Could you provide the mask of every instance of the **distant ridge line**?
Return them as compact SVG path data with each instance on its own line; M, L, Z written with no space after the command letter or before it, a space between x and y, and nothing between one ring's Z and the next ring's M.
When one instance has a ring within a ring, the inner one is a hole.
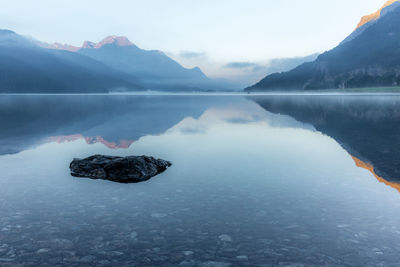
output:
M126 46L135 46L127 37L123 36L110 35L98 42L97 43L89 41L84 41L83 45L81 47L75 46L68 44L63 44L56 42L51 44L47 43L40 43L40 46L44 48L51 49L60 50L64 50L72 52L76 52L82 49L98 49L106 45L111 45L113 44L121 47Z

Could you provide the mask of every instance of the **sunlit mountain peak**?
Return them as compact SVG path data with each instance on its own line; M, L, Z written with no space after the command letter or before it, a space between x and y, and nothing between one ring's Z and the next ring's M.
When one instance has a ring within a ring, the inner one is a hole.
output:
M380 18L381 14L383 9L395 3L395 2L399 2L399 0L389 0L377 11L369 15L362 17L356 29L357 29L370 22L374 20L376 20Z

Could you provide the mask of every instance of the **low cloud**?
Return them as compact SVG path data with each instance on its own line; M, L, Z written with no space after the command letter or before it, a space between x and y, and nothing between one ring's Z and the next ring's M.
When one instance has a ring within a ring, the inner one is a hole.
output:
M267 75L276 72L287 71L305 62L311 61L315 60L318 54L314 54L309 56L304 57L288 58L282 58L272 59L265 63L264 64L255 62L232 62L228 63L223 66L224 68L237 69L245 71L263 72Z
M244 84L253 84L257 82L264 77L273 73L280 72L288 71L294 68L303 63L315 60L319 54L314 54L305 57L285 58L279 58L271 59L267 61L263 62L253 62L247 61L241 62L230 62L224 65L223 64L223 68L235 74L232 76Z
M206 53L202 52L186 51L184 51L180 53L179 56L186 59L194 59L203 58L207 57Z
M224 64L224 68L239 69L241 69L252 68L252 69L260 67L260 65L256 63L250 62L232 62L225 65Z

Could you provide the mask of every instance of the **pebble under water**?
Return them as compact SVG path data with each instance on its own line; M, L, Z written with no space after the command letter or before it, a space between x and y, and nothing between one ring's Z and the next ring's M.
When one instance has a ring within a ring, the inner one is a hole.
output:
M379 181L371 171L356 165L355 158L334 139L315 129L313 125L303 123L287 115L269 112L250 99L239 97L164 96L160 97L118 96L66 96L18 97L1 98L0 104L12 106L25 105L28 111L16 118L6 118L4 110L0 108L1 123L9 130L0 135L0 170L0 266L270 266L400 266L400 193L394 187ZM68 165L73 158L83 158L95 154L122 156L135 155L147 155L167 159L174 163L168 170L146 182L138 184L122 184L99 180L81 179L70 176ZM83 116L74 115L69 108L72 102L78 111L88 109L97 111ZM41 128L32 121L29 114L41 115ZM58 107L49 113L56 102ZM144 117L153 119L143 121Z

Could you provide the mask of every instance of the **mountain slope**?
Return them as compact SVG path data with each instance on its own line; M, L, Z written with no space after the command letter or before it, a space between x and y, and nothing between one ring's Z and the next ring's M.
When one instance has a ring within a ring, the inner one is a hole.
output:
M280 73L276 73L268 76L255 85L245 90L252 91L277 90L307 90L341 88L372 87L379 86L395 86L400 85L400 1L390 1L385 8L383 8L378 17L360 25L359 32L355 31L354 35L349 38L333 49L321 55L313 62L303 64L288 72Z
M117 90L122 91L149 90L147 89L175 91L213 90L224 89L219 83L208 79L199 68L186 69L160 51L144 51L133 44L125 37L110 36L98 43L87 42L81 47L57 43L52 45L29 39L8 30L0 30L0 93L104 93Z
M91 58L135 78L140 80L143 85L149 89L176 89L180 90L217 89L220 87L218 83L210 80L199 68L187 69L160 51L154 50L149 51L141 49L128 40L125 36L110 36L97 43L86 41L81 48L69 45L55 44L51 45L47 44L41 44L45 47L60 50L68 50Z
M77 51L79 53L88 56L124 72L138 76L143 77L166 79L207 79L205 75L198 69L186 69L160 51L147 51L139 48L124 37L111 36L96 44L87 42L85 42L84 47Z
M360 28L366 24L376 20L379 19L382 13L383 9L384 9L389 6L390 6L399 0L390 0L386 2L383 7L374 13L371 14L363 17L362 16L361 20L357 26L357 29Z
M132 89L139 88L134 83L126 81L122 73L118 73L112 69L101 63L85 56L65 51L60 51L45 49L38 46L34 42L11 31L5 30L0 30L0 93L77 93L108 92L110 89L123 87Z

